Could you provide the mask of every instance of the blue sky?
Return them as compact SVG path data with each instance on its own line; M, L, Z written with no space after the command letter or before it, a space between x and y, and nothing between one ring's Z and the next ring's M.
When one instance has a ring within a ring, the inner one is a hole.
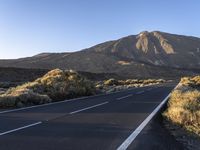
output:
M109 40L117 39L127 35L136 34L142 31L146 30L150 31L157 30L173 33L196 36L200 38L200 10L200 0L0 0L0 59L25 57L34 55L43 52L65 52L74 51L89 47L102 42Z

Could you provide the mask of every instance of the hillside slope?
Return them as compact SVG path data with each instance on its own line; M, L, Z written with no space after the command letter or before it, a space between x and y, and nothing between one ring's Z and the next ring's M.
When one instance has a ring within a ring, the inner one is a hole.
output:
M161 76L180 76L184 74L193 74L194 71L199 71L200 65L200 38L178 35L171 34L157 31L151 32L144 31L137 35L133 35L119 39L119 40L110 41L97 45L93 47L76 52L70 53L44 53L31 57L12 60L0 60L0 67L10 67L33 68L51 69L55 68L68 69L73 69L78 71L82 71L98 73L116 73L120 75L132 76L137 77L144 76L142 77Z

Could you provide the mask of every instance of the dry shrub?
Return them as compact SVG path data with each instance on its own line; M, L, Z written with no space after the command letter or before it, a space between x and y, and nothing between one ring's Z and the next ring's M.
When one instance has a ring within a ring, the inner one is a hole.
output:
M112 78L110 79L109 79L105 81L104 80L104 85L109 86L118 85L119 84L118 80L116 80Z
M46 103L51 101L55 101L82 96L89 95L91 95L95 93L95 88L92 82L89 81L81 76L76 72L71 70L69 71L65 71L58 69L56 69L49 72L45 75L43 77L39 78L33 82L29 82L17 87L13 88L11 88L7 91L4 94L0 95L0 107L6 107L21 106L26 105L41 104Z
M114 78L110 79L105 81L104 82L103 84L107 86L120 85L132 85L132 86L136 85L140 86L149 85L157 84L167 82L163 79L142 79L144 80L134 79L120 80L112 79Z
M51 102L51 99L46 95L39 94L35 93L31 90L27 89L20 89L14 90L13 88L13 93L9 91L9 93L6 93L0 96L0 107L6 108L7 107L20 107L32 105L37 105L46 103Z
M199 135L200 135L200 91L195 89L191 89L189 86L186 91L186 85L191 85L191 82L192 80L188 78L183 78L181 81L182 85L183 83L185 87L183 88L179 88L179 90L174 90L171 95L170 99L168 103L168 107L166 111L163 113L164 117L165 117L173 123L177 124L190 131Z
M200 76L197 76L193 77L185 77L181 79L180 83L184 86L189 86L195 88L199 88L200 84Z

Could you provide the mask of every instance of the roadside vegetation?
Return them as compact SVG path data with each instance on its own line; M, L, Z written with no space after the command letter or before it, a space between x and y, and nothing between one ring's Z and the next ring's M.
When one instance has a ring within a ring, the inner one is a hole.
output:
M99 81L93 81L89 80L83 75L72 70L68 70L64 71L59 69L55 69L50 71L41 77L31 82L24 83L15 87L11 87L7 89L3 88L0 88L0 108L24 107L27 106L43 104L62 100L79 97L84 96L92 95L100 93L108 93L126 89L134 87L140 87L148 85L158 84L166 82L165 80L161 79L151 79L141 80L137 79L117 80L112 78L107 80Z
M25 106L42 104L51 102L56 101L83 96L95 94L95 87L93 83L80 75L76 72L71 70L67 71L64 71L59 69L55 69L55 70L50 71L42 77L35 80L36 81L26 83L13 88L9 88L7 91L0 93L0 107L2 108L15 107L21 107Z
M133 79L121 80L117 80L113 78L110 79L102 81L96 83L96 88L102 90L102 91L107 93L127 89L135 87L141 87L149 85L153 85L162 83L167 82L166 80L162 79Z
M197 77L186 77L182 78L178 87L172 93L168 103L168 107L164 113L163 114L164 117L171 123L179 126L187 131L194 134L198 136L200 136L200 76L195 76Z

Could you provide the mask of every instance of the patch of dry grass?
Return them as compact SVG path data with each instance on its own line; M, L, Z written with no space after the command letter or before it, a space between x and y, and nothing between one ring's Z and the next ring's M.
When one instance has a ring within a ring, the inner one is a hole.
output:
M135 87L143 87L143 86L159 84L161 83L167 82L169 82L163 79L131 79L121 80L117 80L113 78L103 81L101 81L96 83L96 89L100 91L100 92L107 93L123 90Z
M110 78L112 79L105 80L103 84L107 86L109 86L118 85L119 83L119 81L114 79L115 78Z
M117 80L112 78L112 79L105 80L103 83L105 86L122 85L134 85L132 86L137 85L137 86L140 85L144 85L153 84L157 84L167 82L163 79L142 79L144 80L140 79L142 80L138 79L133 79L121 80Z
M200 76L197 76L193 77L185 77L181 79L180 83L184 86L189 86L195 88L199 88L200 86Z
M72 98L81 96L94 94L95 90L93 83L87 80L81 76L76 72L69 70L71 71L65 71L58 69L56 69L49 72L45 75L43 77L39 78L35 81L26 83L17 87L8 89L5 93L0 95L0 107L17 107L15 106L21 107L25 105L31 105L47 103L52 101L56 101L61 100L68 98Z
M200 78L198 75L197 77L189 78L190 77L184 78L182 78L180 84L181 86L178 87L178 89L174 90L171 95L170 99L168 103L168 107L166 111L165 111L163 115L170 121L173 123L181 126L187 130L192 132L198 135L200 135L200 91L198 90L200 83L199 85Z

